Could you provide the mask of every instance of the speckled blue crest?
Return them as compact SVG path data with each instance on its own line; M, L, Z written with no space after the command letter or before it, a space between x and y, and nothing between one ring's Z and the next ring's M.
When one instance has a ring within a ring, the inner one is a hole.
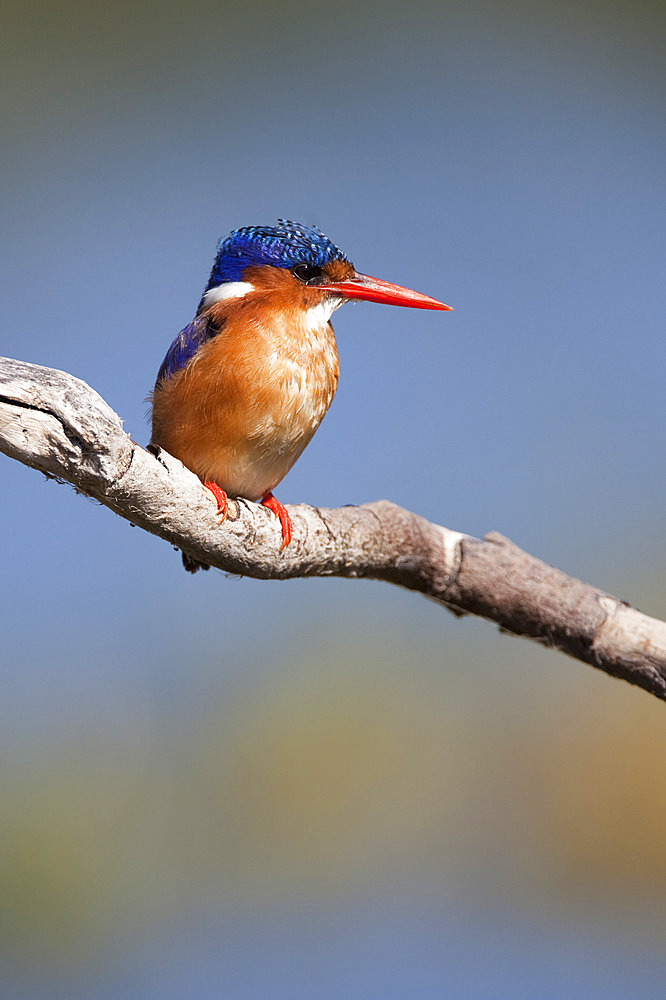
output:
M333 260L349 261L347 257L316 227L311 227L284 219L278 219L277 225L268 227L245 227L236 230L219 242L215 261L204 293L226 282L240 281L246 268L254 266L270 266L288 268L300 263L307 263L320 267Z

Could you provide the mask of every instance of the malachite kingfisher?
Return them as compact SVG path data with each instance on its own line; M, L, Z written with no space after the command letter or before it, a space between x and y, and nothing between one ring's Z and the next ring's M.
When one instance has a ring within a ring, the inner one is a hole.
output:
M152 446L164 448L197 475L216 504L220 522L227 516L227 495L261 502L280 519L283 549L291 541L292 529L288 512L272 493L310 441L332 402L338 382L339 362L330 316L341 304L353 299L442 311L452 308L429 296L359 273L349 259L318 228L280 219L275 226L239 228L219 242L213 266L194 319L176 336L161 365L152 395Z

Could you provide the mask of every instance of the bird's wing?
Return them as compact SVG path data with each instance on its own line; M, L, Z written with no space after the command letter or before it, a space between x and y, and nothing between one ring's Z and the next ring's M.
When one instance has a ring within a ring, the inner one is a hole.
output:
M202 345L219 333L220 325L213 322L209 315L203 314L198 316L179 333L170 346L160 367L157 377L157 383L172 376L185 365Z

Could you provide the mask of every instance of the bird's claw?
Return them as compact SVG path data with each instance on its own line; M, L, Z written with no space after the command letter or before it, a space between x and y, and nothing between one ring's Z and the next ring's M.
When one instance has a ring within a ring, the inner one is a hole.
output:
M280 522L282 534L282 540L281 552L289 544L292 538L292 526L290 516L286 508L270 492L261 499L261 504L271 511ZM216 505L216 514L219 519L218 524L222 523L227 517L229 505L226 492L216 483L211 480L203 484L203 489Z
M218 484L211 481L209 481L203 484L203 489L212 496L213 501L216 505L216 514L219 519L218 523L222 523L226 519L228 511L228 500L226 492L220 488Z
M283 551L290 542L292 538L292 526L290 516L285 506L276 499L270 491L261 499L261 504L271 511L280 522L282 533L283 542L280 550Z

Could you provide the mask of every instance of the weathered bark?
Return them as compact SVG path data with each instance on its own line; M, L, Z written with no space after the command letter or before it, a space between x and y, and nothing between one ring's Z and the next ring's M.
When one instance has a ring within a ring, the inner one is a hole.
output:
M331 575L380 579L420 592L456 612L476 614L496 622L505 631L534 639L635 684L666 700L666 625L534 558L495 532L481 540L438 526L388 501L331 509L297 505L289 508L294 530L292 543L282 552L279 524L265 508L244 500L231 501L228 519L218 526L213 504L195 475L163 450L154 455L131 440L117 415L92 388L67 373L8 359L0 359L0 451L50 476L67 481L79 491L100 501L124 518L180 548L189 558L229 572L266 579Z

